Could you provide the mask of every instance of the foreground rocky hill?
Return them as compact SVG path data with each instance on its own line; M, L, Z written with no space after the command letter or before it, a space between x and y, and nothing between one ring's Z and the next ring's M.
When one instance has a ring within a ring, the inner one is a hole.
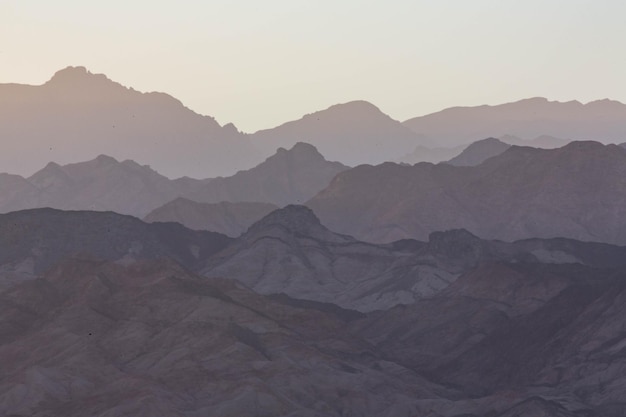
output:
M70 212L35 210L0 216L4 266L14 259L34 258L32 277L0 286L0 414L10 416L256 416L310 416L477 417L482 416L621 417L626 409L624 398L626 360L623 356L626 295L626 247L561 239L533 239L511 243L483 240L463 230L433 233L428 242L400 241L390 245L371 245L327 230L306 207L291 206L268 215L237 240L172 224L146 224L134 218L108 213ZM406 290L419 280L424 265L437 275L453 270L454 279L432 292L413 297L411 302L360 312L345 308L346 295L371 281L372 302L397 286ZM260 279L250 277L261 253L266 261ZM219 271L221 277L196 275L190 270ZM383 281L374 272L364 277L368 267L389 273ZM260 295L241 283L247 281L253 286L263 283ZM324 302L314 301L314 290L329 298ZM308 279L310 292L301 291ZM127 257L129 247L139 252Z

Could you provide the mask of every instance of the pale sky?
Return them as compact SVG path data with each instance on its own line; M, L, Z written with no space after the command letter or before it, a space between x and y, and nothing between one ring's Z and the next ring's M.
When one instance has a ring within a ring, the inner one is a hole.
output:
M275 0L180 0L176 1L142 0L0 0L0 83L42 84L61 68L80 65L140 91L165 91L198 113L214 116L220 124L232 122L247 133L270 127L337 103L360 99L370 101L399 121L458 105L498 104L536 96L562 101L577 99L583 102L605 98L626 102L626 0Z

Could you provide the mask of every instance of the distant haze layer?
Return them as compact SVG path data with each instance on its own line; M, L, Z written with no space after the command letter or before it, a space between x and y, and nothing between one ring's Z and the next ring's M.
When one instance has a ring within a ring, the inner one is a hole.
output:
M312 144L329 160L352 166L363 164L377 165L387 161L412 161L429 160L436 155L456 156L459 150L443 151L435 148L453 148L490 137L517 137L520 144L543 135L570 140L592 139L605 143L626 141L626 106L618 101L602 100L584 104L575 101L563 103L542 98L534 98L495 106L457 107L410 119L403 123L394 119L369 102L353 101L332 106L278 126L251 134L242 133L232 124L221 125L212 117L193 112L176 99L164 93L142 93L115 82L101 74L93 74L83 67L69 67L59 71L44 85L0 84L0 136L3 140L0 156L0 171L27 176L51 161L64 164L93 159L102 153L120 160L132 159L140 164L147 164L167 177L211 178L231 175L259 164L281 147L290 148L300 141Z

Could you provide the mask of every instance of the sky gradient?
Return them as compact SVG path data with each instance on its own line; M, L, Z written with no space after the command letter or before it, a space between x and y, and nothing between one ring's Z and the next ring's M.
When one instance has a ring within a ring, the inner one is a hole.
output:
M140 91L162 91L170 94L198 113L214 116L220 124L232 122L247 133L270 127L340 102L362 99L370 101L399 121L458 105L496 104L536 96L562 101L577 99L583 102L605 98L626 102L626 2L619 0L439 0L425 1L313 0L147 1L142 0L95 2L72 0L0 0L0 83L42 84L61 68L80 65Z

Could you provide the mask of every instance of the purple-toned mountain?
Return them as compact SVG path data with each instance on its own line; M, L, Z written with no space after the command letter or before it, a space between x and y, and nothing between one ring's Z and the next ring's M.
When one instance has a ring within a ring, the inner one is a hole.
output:
M605 143L620 143L626 139L626 104L610 100L599 100L584 104L577 101L564 102L552 101L537 97L494 106L487 105L472 107L452 107L439 112L407 120L403 124L422 136L422 140L424 145L449 147L469 143L488 137L500 137L506 135L511 135L524 139L531 139L543 135L547 135L574 140L596 140Z
M420 142L420 136L387 115L371 103L364 101L355 101L347 103L334 105L325 110L306 115L298 120L288 122L275 128L256 132L251 137L254 144L262 149L269 155L278 147L290 147L297 142L306 142L312 144L324 155L331 160L335 160L351 166L367 163L376 164L396 159L412 151Z
M0 84L0 137L4 138L0 162L3 171L28 175L51 160L64 164L93 158L99 154L106 154L122 160L130 159L149 164L169 177L188 176L203 178L221 175L230 175L241 169L252 166L261 159L244 135L231 125L221 126L211 117L200 115L183 106L179 101L164 93L141 93L112 81L102 74L93 74L82 67L69 67L58 72L45 84L38 86L11 84Z
M239 172L229 177L212 179L204 185L192 193L185 193L185 197L195 201L209 203L216 203L224 201L235 202L257 202L270 203L279 206L306 201L325 188L338 173L345 171L348 167L338 162L330 162L310 144L298 142L289 149L279 148L276 153L254 168Z
M626 226L622 220L626 214L626 149L615 145L605 145L595 142L573 142L562 148L547 150L513 146L503 153L473 167L457 167L447 164L420 163L411 167L388 163L377 166L361 166L338 175L327 188L307 203L329 228L368 241L387 242L406 237L424 239L433 231L464 227L480 237L510 240L538 237L568 237L584 240L626 244Z
M198 201L214 203L229 202L249 202L266 203L273 207L306 201L328 185L334 176L348 168L340 163L327 161L311 144L298 143L291 150L279 149L277 153L259 165L246 171L241 171L233 176L204 180L198 180L186 177L172 180L159 174L148 166L142 166L131 160L119 161L109 156L101 155L90 161L65 165L50 163L27 179L16 175L0 174L0 213L24 209L48 207L66 210L84 210L109 211L141 217L171 201L181 197L187 197ZM249 222L244 220L237 228L231 219L248 212L239 212L241 205L224 204L220 210L209 210L216 216L206 224L222 225L228 229L228 224L234 227L233 232ZM266 208L257 216L252 215L250 222L257 220L271 210ZM183 219L169 218L174 221Z
M184 198L178 198L152 211L143 220L147 222L176 222L194 230L208 230L224 234L233 237L237 237L247 230L251 225L279 207L269 203L249 202L239 202L201 203Z
M496 138L489 138L474 142L473 142L458 155L446 162L449 164L457 166L475 166L494 156L498 155L509 149L511 145L507 144Z
M623 396L626 311L626 247L559 239L535 239L511 243L483 240L463 230L433 233L427 242L405 241L387 245L366 244L326 229L307 207L291 206L270 213L238 240L218 234L192 231L175 224L146 224L137 219L112 213L71 212L43 209L0 215L0 342L0 415L74 417L87 415L128 417L213 416L273 416L514 417L525 416L570 417L592 416L621 417L626 406ZM227 266L219 278L196 275L207 263ZM340 307L365 296L370 301L359 312ZM5 278L10 267L14 274L30 275L8 283ZM239 282L252 284L268 296L254 293ZM409 301L399 303L388 297L393 293ZM372 311L376 303L385 310ZM314 300L322 295L331 301Z

